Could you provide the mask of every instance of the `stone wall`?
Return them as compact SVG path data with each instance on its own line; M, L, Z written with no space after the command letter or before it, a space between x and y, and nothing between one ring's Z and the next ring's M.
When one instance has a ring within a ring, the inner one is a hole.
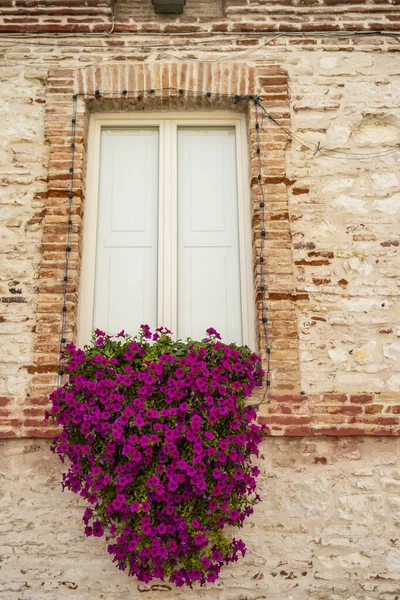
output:
M170 65L180 73L187 63L196 74L200 61L209 66L209 83L216 86L233 61L243 70L272 68L283 75L275 86L269 81L268 100L260 79L254 92L263 92L273 116L292 131L292 137L277 125L265 121L266 136L286 151L279 156L279 174L271 152L263 156L268 204L268 230L275 245L269 256L269 283L290 286L285 296L268 294L270 330L276 353L273 363L275 385L289 385L290 362L296 380L288 394L278 387L270 403L262 406L259 415L275 435L321 437L267 438L261 463L264 500L243 533L250 550L245 560L226 571L221 584L194 592L204 599L234 600L400 600L400 507L399 438L400 426L400 308L399 300L400 200L399 144L400 140L400 9L398 1L364 0L227 0L208 10L210 0L196 0L180 19L154 17L147 3L118 1L114 22L112 0L4 0L0 16L0 437L49 436L54 432L42 423L49 389L54 383L56 347L45 342L59 329L61 304L55 297L64 263L52 254L55 246L65 246L66 193L50 194L55 188L49 169L51 141L44 125L70 115L70 97L52 116L50 99L71 91L64 78L83 83L100 63L107 77L123 65L133 73L142 64L153 73ZM139 586L114 569L107 557L105 540L83 539L81 523L82 505L71 493L60 493L60 466L44 440L8 440L2 442L0 460L0 595L7 600L107 600L192 598L193 593L162 586ZM74 204L74 227L78 227L85 207L80 196ZM54 38L55 33L92 32L102 35ZM67 143L65 133L52 143L61 147ZM70 161L67 151L61 158L61 170ZM72 266L79 277L79 251ZM68 73L56 80L55 69ZM37 37L17 35L36 31ZM73 243L80 241L75 228Z
M279 107L288 102L293 140L275 124L269 122L266 137L285 146L285 176L277 177L271 155L264 157L269 216L267 227L276 249L269 254L270 283L284 287L291 277L286 296L270 294L270 333L277 352L273 359L277 397L260 412L275 434L293 435L358 433L391 434L399 432L400 365L399 252L400 174L398 166L400 69L399 46L386 37L303 39L283 37L243 58L243 68L267 69L270 64L287 74L288 89L282 94L282 83L265 100L283 124ZM47 369L58 348L46 346L49 332L59 330L61 303L53 300L63 269L63 255L44 266L42 241L46 238L49 261L57 244L65 245L66 195L50 200L48 174L49 146L44 136L45 110L57 124L58 114L51 116L49 101L63 91L63 78L49 88L49 71L61 65L81 81L93 68L84 65L106 61L103 71L111 74L113 65L135 65L172 62L161 50L142 50L132 57L127 49L133 39L120 37L88 39L85 53L80 39L56 42L49 38L51 47L35 45L45 40L8 40L0 70L1 120L0 150L1 154L0 196L2 207L0 242L2 249L0 328L2 339L0 354L0 432L1 436L44 434L42 416L55 375ZM179 58L195 53L204 61L227 55L188 39L186 51L174 51ZM295 395L289 397L278 389L289 385L290 365L297 361L292 374L297 378ZM223 62L210 64L210 77L220 82L219 72L227 72ZM77 199L74 220L79 224L82 212ZM38 293L42 277L49 281L49 287ZM62 113L69 119L70 105L69 96ZM67 129L61 142L69 145ZM317 142L323 151L314 154ZM63 158L66 166L69 160L67 151ZM230 41L231 52L238 50ZM35 350L42 354L39 363ZM79 260L72 267L79 270Z
M306 440L268 438L262 448L260 484L263 499L241 533L249 552L242 561L226 569L220 582L195 591L181 590L167 584L140 584L115 568L109 559L106 540L102 538L85 538L81 519L85 504L70 492L61 493L60 485L61 463L49 452L47 441L7 440L0 447L0 596L6 600L129 600L144 598L148 600L188 600L194 596L208 600L398 600L400 589L400 472L398 468L400 456L400 441L386 438L321 438Z

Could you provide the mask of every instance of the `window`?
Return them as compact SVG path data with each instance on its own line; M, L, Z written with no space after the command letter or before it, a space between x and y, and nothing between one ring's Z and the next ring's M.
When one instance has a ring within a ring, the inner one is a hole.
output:
M251 251L251 233L245 116L226 113L165 113L95 115L91 118L88 155L87 196L85 210L78 338L79 343L86 343L95 326L113 334L123 329L134 334L142 322L153 326L166 325L180 338L201 338L210 325L220 331L224 341L254 345L254 318Z

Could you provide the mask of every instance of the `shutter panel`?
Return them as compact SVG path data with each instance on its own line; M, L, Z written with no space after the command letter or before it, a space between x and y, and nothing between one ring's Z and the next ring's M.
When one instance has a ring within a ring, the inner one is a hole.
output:
M157 227L158 193L158 156L159 134L156 128L132 128L128 129L104 128L101 135L101 145L95 283L94 326L114 335L122 329L134 335L141 323L156 324L157 301Z
M208 326L214 327L221 333L223 341L242 343L241 298L239 252L237 184L235 136L235 127L183 127L178 130L178 337L202 338Z

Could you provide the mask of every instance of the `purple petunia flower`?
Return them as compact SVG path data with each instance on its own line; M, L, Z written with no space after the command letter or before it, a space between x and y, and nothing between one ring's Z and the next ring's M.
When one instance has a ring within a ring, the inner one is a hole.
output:
M123 330L114 338L97 329L91 348L79 349L73 344L66 345L66 357L69 361L69 380L65 385L52 393L49 415L62 430L51 446L69 466L63 477L63 487L81 495L90 503L83 516L86 535L99 537L106 533L114 538L107 550L118 567L144 582L166 578L177 586L217 581L222 565L236 560L247 551L241 540L229 540L224 530L226 525L239 527L253 511L252 505L261 499L255 492L259 469L251 464L251 457L256 456L264 434L262 427L255 423L256 411L244 402L260 384L263 374L259 366L259 357L245 348L223 344L217 331L210 327L203 342L176 346L166 328L159 328L152 334L149 325L142 325L140 335L132 340ZM221 531L221 543L210 537L210 531Z

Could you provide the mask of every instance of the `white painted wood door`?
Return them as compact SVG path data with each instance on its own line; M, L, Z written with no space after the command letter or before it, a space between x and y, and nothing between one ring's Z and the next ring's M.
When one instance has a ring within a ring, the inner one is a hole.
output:
M242 343L241 291L239 249L236 156L236 133L234 127L178 127L178 336L185 338L202 339L208 327L213 327L220 332L224 341Z
M159 147L159 135L158 128L103 128L101 134L100 170L99 175L99 194L93 326L114 334L124 329L134 335L142 323L155 324L157 311L157 246Z

